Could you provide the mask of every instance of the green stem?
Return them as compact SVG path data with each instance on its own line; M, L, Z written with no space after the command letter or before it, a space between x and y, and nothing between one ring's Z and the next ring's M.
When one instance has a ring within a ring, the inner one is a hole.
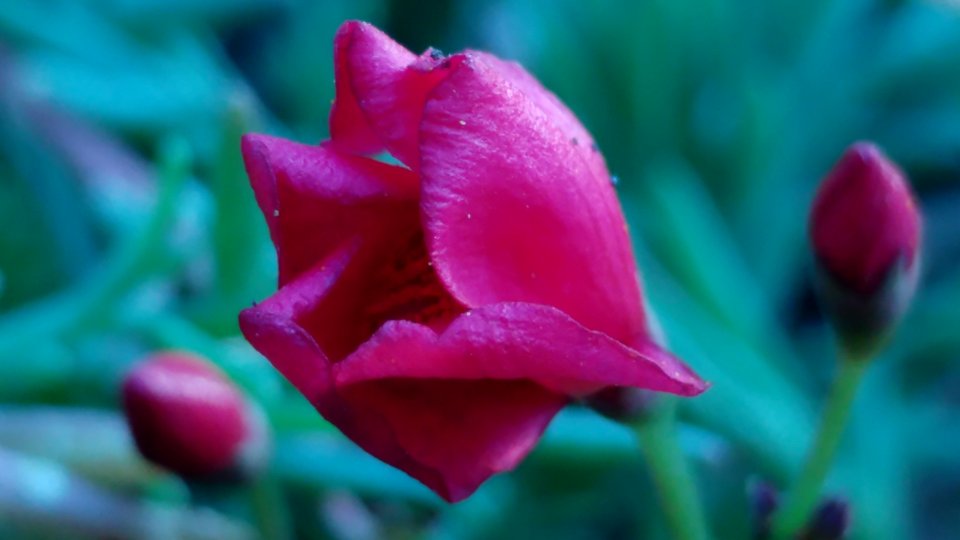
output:
M675 404L672 400L668 403L660 404L650 417L644 419L634 425L640 444L658 493L672 536L678 540L705 540L710 538L705 517L694 480L687 466L682 449L677 438L675 418Z
M23 350L28 350L31 342L40 342L101 324L118 298L147 274L163 252L164 237L176 215L179 194L188 177L191 158L189 146L180 139L170 139L161 149L161 167L159 173L159 191L156 204L146 219L142 227L123 242L95 275L66 292L45 301L41 301L0 319L0 357L17 354Z
M263 539L287 540L293 538L292 525L281 487L276 480L268 475L252 481L249 489L250 502L256 525Z
M799 476L790 490L781 509L774 515L772 527L775 539L788 539L803 527L819 499L822 487L831 466L842 436L856 392L868 362L862 359L844 358L839 362L838 371L825 407L818 433Z

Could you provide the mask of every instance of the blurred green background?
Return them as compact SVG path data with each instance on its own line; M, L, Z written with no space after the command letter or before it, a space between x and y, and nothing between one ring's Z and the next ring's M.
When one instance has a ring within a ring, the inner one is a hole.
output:
M833 365L833 341L811 294L804 220L817 183L848 144L858 139L874 139L909 173L926 215L924 277L918 299L887 353L876 362L861 393L827 491L853 504L852 539L960 538L960 342L960 3L942 1L500 0L2 0L0 21L0 538L243 538L263 533L277 538L396 539L544 538L569 539L667 538L653 489L628 431L575 407L558 417L535 453L514 473L494 478L469 501L450 507L409 478L363 454L339 435L238 336L236 313L273 290L276 262L239 159L239 134L258 130L309 142L323 140L333 91L332 38L342 20L358 17L374 23L412 50L480 48L520 61L579 115L605 154L631 225L648 293L674 349L714 385L704 396L683 402L681 440L692 462L717 539L751 537L750 485L765 481L782 487L802 460ZM192 494L179 479L146 466L133 449L119 412L118 382L131 363L160 347L193 350L220 364L266 411L276 436L269 475L257 484Z

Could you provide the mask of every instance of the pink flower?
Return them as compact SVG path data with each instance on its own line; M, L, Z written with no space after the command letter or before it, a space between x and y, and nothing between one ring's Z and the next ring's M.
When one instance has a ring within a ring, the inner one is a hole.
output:
M820 269L819 292L826 311L830 316L847 352L858 358L868 357L877 351L908 306L916 289L921 246L921 217L909 185L901 171L873 144L860 141L849 148L819 188L809 221L811 243Z
M490 475L513 468L532 448L554 415L569 401L612 385L638 387L690 396L702 392L706 385L681 362L656 345L649 336L640 286L625 222L601 154L573 114L519 65L473 50L446 57L432 49L417 57L369 24L347 21L335 36L336 99L330 119L331 140L314 147L262 135L246 135L242 145L249 176L277 249L280 289L263 303L241 313L242 333L334 424L369 453L407 472L451 502L467 497ZM386 150L405 166L388 165L365 156Z
M216 367L205 360L183 352L167 352L152 355L135 366L125 377L122 390L126 418L137 447L145 458L184 477L202 479L227 476L237 472L247 472L250 466L259 466L265 442L259 418L251 413L242 394Z
M902 263L904 270L910 271L917 262L921 239L921 219L909 185L901 171L873 143L859 142L849 148L820 187L815 200L810 220L810 233L815 253L819 261L835 280L861 294L868 294L880 287L897 263Z

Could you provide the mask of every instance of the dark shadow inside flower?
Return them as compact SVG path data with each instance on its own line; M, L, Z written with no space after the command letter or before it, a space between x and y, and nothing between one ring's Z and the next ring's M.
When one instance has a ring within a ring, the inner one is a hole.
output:
M297 318L297 322L315 338L330 360L337 361L347 356L367 340L387 321L408 321L418 323L440 332L467 308L452 297L440 281L427 254L422 231L416 225L407 224L408 229L397 241L384 245L374 239L358 249L352 260L314 307Z
M372 336L386 320L416 321L440 332L465 309L440 282L428 255L420 216L418 182L409 169L387 165L368 158L342 154L327 146L308 146L263 136L250 136L243 141L257 199L267 220L277 251L281 288L309 273L309 281L325 284L283 296L296 305L290 309L293 320L313 337L328 359L335 361L344 358Z
M450 321L466 309L450 295L438 278L427 253L422 231L417 231L405 242L401 242L401 249L391 263L378 267L370 289L371 301L365 310L371 321L371 334L385 322L389 320L406 320L426 325L439 332L447 326Z

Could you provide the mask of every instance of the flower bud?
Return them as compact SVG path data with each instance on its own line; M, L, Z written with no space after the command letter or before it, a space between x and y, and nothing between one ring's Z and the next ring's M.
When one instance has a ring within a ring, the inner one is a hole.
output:
M757 540L764 540L770 537L771 519L774 513L778 508L780 504L780 495L776 488L770 483L763 481L753 481L748 486L747 492L750 503L753 516L753 537Z
M840 540L845 537L850 523L850 506L845 500L837 498L831 498L825 500L819 505L807 527L800 537L803 540Z
M915 291L920 263L921 217L909 185L901 171L873 143L859 142L849 148L821 185L814 201L809 224L809 232L818 267L818 287L821 300L836 329L846 352L858 357L871 353L879 346L906 309Z
M247 402L240 391L217 367L205 360L184 352L165 352L152 355L135 366L127 375L123 383L123 403L128 424L138 449L146 459L189 480L221 480L255 473L266 460L267 448L266 423L259 409Z

